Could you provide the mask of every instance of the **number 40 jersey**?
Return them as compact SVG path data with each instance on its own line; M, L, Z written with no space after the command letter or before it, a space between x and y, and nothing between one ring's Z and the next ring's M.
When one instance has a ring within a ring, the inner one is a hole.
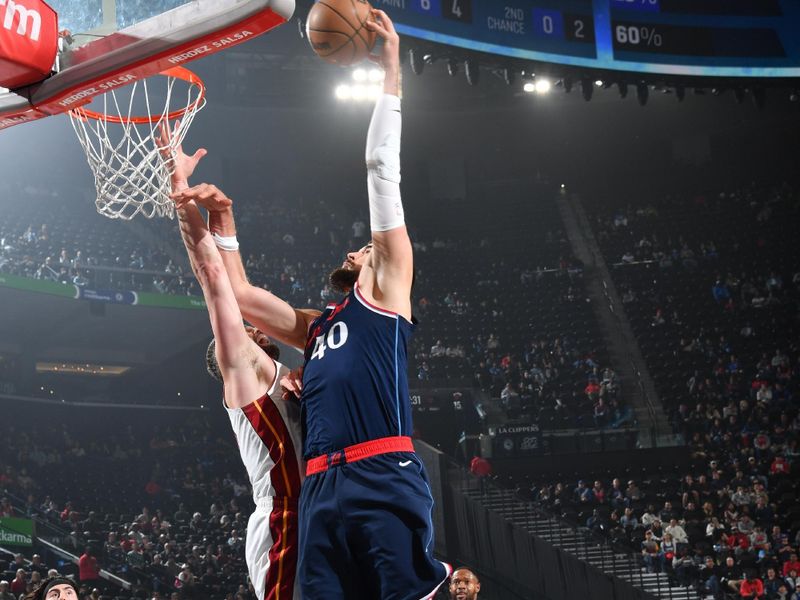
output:
M329 305L311 325L306 345L301 410L305 441L303 452L306 459L330 453L358 443L393 436L409 436L413 433L407 374L407 342L415 326L400 315L374 306L365 299L357 285L339 304Z

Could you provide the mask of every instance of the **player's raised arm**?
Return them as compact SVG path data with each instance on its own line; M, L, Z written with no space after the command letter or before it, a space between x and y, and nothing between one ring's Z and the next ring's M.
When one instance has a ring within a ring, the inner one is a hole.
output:
M263 394L265 385L270 387L276 376L275 363L262 352L248 335L243 325L242 317L218 249L195 202L187 202L177 208L180 230L192 269L203 291L216 344L216 357L226 385L227 397L248 400L256 398ZM175 171L172 184L179 189L185 188L186 182L200 160L206 154L205 150L199 150L192 156L185 156L179 146L175 151ZM166 131L162 130L161 141L165 142L169 137Z
M227 273L239 309L245 318L271 337L294 347L302 349L305 345L309 324L319 313L315 311L301 310L294 309L287 303L264 289L251 285L247 279L236 238L236 231L232 208L232 201L214 185L202 184L192 187L188 186L188 177L182 180L173 176L173 198L179 210L193 203L199 204L208 210L209 218L208 228L210 236L220 251L221 259Z
M383 307L411 318L410 295L413 273L413 259L412 248L405 223L400 188L400 149L402 121L401 116L399 42L399 37L390 18L382 10L372 10L375 21L368 21L366 25L383 39L383 45L380 54L369 57L385 70L384 92L377 102L371 120L367 137L366 153L372 246L370 262L374 273L372 282L359 280L359 284L366 288L372 283L372 290L364 289ZM369 270L363 275L369 278Z
M233 399L247 403L261 396L272 384L276 376L275 362L259 349L246 332L240 311L219 252L208 230L205 222L197 206L192 202L177 210L181 235L188 253L192 269L203 291L216 344L215 353L224 381L228 402Z

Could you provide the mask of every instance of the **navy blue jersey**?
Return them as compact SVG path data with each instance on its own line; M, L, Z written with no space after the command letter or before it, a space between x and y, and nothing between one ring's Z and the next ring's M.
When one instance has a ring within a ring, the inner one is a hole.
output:
M305 442L303 452L306 459L333 452L358 443L391 436L409 436L413 432L407 380L407 342L415 326L403 317L372 305L364 299L357 285L338 305L331 305L311 324L306 345L301 406Z

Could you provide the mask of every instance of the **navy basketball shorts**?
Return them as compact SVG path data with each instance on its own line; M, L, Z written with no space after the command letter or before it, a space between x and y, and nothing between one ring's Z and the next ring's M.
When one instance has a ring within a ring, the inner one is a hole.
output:
M413 451L410 438L383 438L311 460L308 464L307 475L302 487L299 508L299 536L300 558L298 572L303 600L425 600L432 597L451 572L451 566L432 558L433 528L431 517L433 502L426 472L421 461Z

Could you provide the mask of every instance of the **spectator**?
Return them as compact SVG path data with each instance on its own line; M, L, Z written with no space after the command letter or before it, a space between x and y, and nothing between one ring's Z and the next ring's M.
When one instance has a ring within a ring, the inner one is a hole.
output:
M662 571L665 563L665 559L659 544L654 538L652 531L648 530L645 533L645 538L641 544L641 551L646 569L648 573L657 573Z
M721 524L719 520L716 516L712 516L708 522L706 526L706 537L710 542L715 543L719 542L720 539L725 530L725 526Z
M782 573L783 577L787 577L793 571L800 574L800 562L798 559L798 553L791 553L789 560L785 562L782 567Z
M182 501L178 506L178 510L176 510L172 518L178 524L187 522L190 516L188 511L186 510L186 506Z
M661 521L657 518L651 525L649 530L653 535L656 540L662 540L665 534Z
M706 556L699 570L699 577L703 591L710 593L717 600L723 598L723 592L721 580L721 570L716 563L713 556Z
M781 585L785 585L785 581L777 575L775 568L767 568L766 576L763 582L764 592L769 599L777 597L778 589Z
M26 592L28 581L27 576L25 570L20 568L16 570L15 578L11 581L10 586L10 590L13 595L18 596Z
M79 590L75 583L71 579L56 574L55 576L49 577L41 582L39 586L26 598L29 600L78 600Z
M626 487L625 495L629 503L634 503L639 501L643 499L644 495L634 480L629 480L627 488Z
M742 581L739 591L739 595L743 598L750 600L762 600L765 598L764 593L764 584L754 571L752 571L747 573L744 581Z
M0 600L16 600L15 596L10 591L10 586L8 580L0 580Z
M665 560L668 564L672 564L673 560L678 553L678 549L676 544L673 538L669 533L665 533L661 542L661 550L664 555Z
M29 570L32 572L37 572L45 578L47 573L47 568L42 562L41 556L38 554L34 554L31 559L31 563L29 566Z
M613 478L611 489L608 494L608 499L613 509L623 509L626 505L625 492L621 486L621 480L618 478ZM642 518L644 521L644 514Z
M733 556L727 556L726 558L725 565L721 571L720 582L729 590L739 595L741 585L744 580L742 572L739 566L737 565Z
M689 540L685 530L677 521L678 520L674 518L670 520L669 525L665 529L665 533L669 533L675 541L678 546L687 545L689 544Z
M730 301L731 297L730 291L725 283L724 283L719 277L712 288L712 294L715 301L720 305L725 304Z
M632 530L636 528L639 524L638 520L634 514L632 508L626 507L623 515L620 519L620 524L627 530Z
M693 559L689 554L687 548L683 548L678 550L676 555L672 558L672 565L677 584L684 587L691 585L696 569Z
M470 472L478 478L481 487L481 491L485 492L485 479L490 476L492 472L492 467L490 462L485 458L478 456L474 456L470 462Z
M79 580L81 584L86 584L91 586L99 580L100 570L97 559L96 559L90 546L86 546L83 553L80 557L78 562L79 568Z
M450 596L452 600L478 600L478 595L481 589L480 582L475 574L468 569L462 567L454 571L451 576L449 586Z

